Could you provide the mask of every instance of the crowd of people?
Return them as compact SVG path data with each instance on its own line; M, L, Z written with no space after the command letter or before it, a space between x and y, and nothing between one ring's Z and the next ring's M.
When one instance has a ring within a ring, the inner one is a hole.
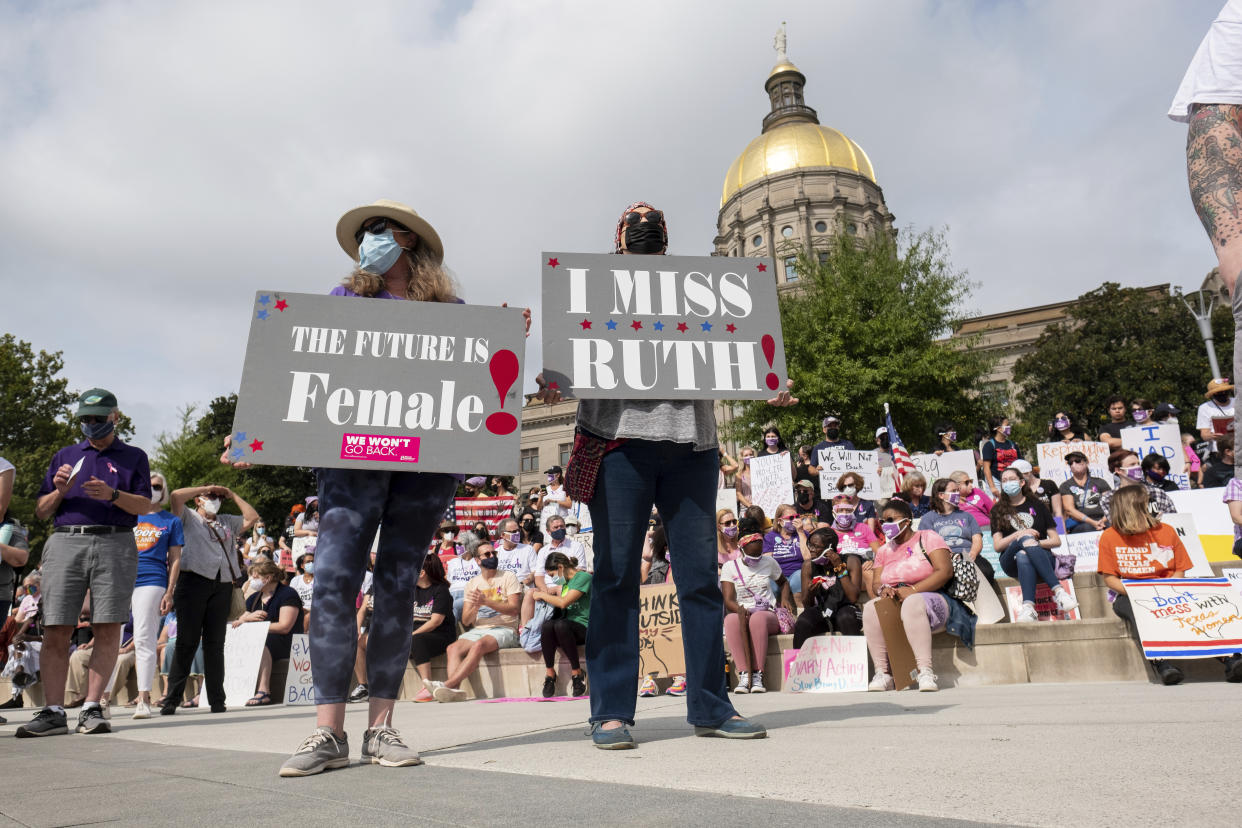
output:
M1174 404L1108 400L1109 422L1090 429L1062 410L1048 425L1048 442L1102 441L1110 448L1107 477L1093 473L1082 451L1068 452L1069 478L1059 484L1041 478L1013 438L1009 419L997 416L970 443L976 468L935 479L897 465L887 424L873 432L880 491L867 499L868 480L855 470L826 481L820 450L854 448L837 413L822 418L823 441L791 450L776 426L734 458L719 447L711 401L585 400L580 405L571 469L549 468L544 485L519 494L507 478L319 468L318 490L290 508L278 533L234 490L202 481L183 481L175 491L139 449L116 438L117 400L102 388L80 396L76 415L85 441L59 451L46 470L35 513L55 526L35 570L16 581L29 556L24 531L6 514L0 545L0 601L14 595L1 636L16 707L31 681L42 681L45 705L16 735L45 736L68 732L67 708L79 707L77 732L108 733L110 700L134 674L133 716L171 715L203 696L212 713L225 711L223 648L227 627L259 622L269 625L250 707L273 704L275 667L288 657L294 634L310 633L317 725L281 769L281 776L302 776L349 764L344 706L368 703L363 761L404 767L421 761L392 726L393 708L409 664L424 681L415 701L453 703L469 697L463 686L491 652L520 648L543 657L545 698L557 694L559 657L568 662L570 695L591 697L591 741L604 750L631 748L636 697L660 692L652 677L639 677L638 607L640 585L672 582L678 592L686 665L666 692L687 698L687 716L697 735L744 739L766 736L763 726L740 715L730 701L725 644L736 676L732 694L763 693L771 635L792 634L796 647L818 634L863 635L875 667L872 691L894 687L880 608L893 601L916 661L918 690L935 691L931 635L944 630L971 645L977 620L954 583L972 561L987 588L997 589L995 568L1018 580L1023 598L1017 621L1035 621L1035 591L1045 584L1061 611L1076 605L1057 577L1057 553L1067 532L1101 531L1101 569L1118 596L1114 611L1130 619L1122 579L1185 572L1184 549L1160 567L1135 568L1132 550L1148 536L1167 539L1160 515L1173 511L1169 462L1158 454L1141 457L1121 446L1122 428L1177 418ZM337 239L358 265L333 295L456 302L436 232L408 206L379 201L342 216ZM1242 487L1233 483L1233 385L1214 379L1184 449L1192 486L1230 480L1226 496L1242 523ZM641 201L626 208L616 226L615 253L661 254L669 242L664 214ZM755 458L788 457L793 502L759 506L749 472ZM446 507L463 497L513 499L512 511L490 519L458 521ZM944 422L929 441L927 454L959 451L957 428ZM716 508L716 492L729 485L736 493L736 508ZM591 505L592 532L580 534L577 503ZM1242 680L1242 655L1226 662L1229 680ZM0 481L11 494L13 467L0 460ZM782 407L798 402L786 388L768 402ZM551 404L561 397L540 378L540 397ZM1158 666L1164 681L1180 680L1175 667ZM433 679L433 664L443 658L444 679Z

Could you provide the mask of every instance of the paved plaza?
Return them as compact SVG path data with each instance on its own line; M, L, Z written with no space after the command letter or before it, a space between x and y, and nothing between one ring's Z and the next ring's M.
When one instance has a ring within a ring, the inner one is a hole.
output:
M10 724L0 727L0 825L161 824L224 825L351 824L540 825L941 825L960 821L1036 825L1237 825L1231 780L1242 759L1242 687L1221 682L1198 682L1170 688L1143 683L1024 685L878 694L797 695L782 693L737 698L738 708L768 725L770 738L753 743L693 737L684 721L684 700L665 697L640 700L636 751L599 752L584 738L587 702L398 704L396 724L427 760L424 767L396 769L357 765L305 779L280 779L276 769L312 726L311 709L277 707L213 715L197 710L135 723L117 708L112 735L16 740L10 734L35 711L6 711ZM365 705L352 705L348 720L352 752L358 755Z

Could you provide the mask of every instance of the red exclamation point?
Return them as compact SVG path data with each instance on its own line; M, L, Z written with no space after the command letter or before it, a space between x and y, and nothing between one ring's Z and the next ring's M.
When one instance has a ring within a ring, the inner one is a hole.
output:
M775 343L774 338L770 335L763 335L761 339L761 345L764 356L770 368L772 367L775 353ZM775 373L768 373L765 380L767 385L770 390L776 390L779 385L779 379Z
M488 416L485 422L485 427L491 434L506 435L511 433L517 428L518 422L514 415L503 410L507 393L518 377L519 365L517 356L510 350L500 350L493 355L489 362L491 377L499 395L501 410Z

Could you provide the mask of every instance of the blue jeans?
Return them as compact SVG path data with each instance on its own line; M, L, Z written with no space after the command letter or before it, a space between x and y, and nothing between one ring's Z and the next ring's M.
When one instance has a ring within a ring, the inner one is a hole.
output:
M1042 579L1049 587L1054 589L1060 585L1055 575L1055 563L1053 553L1039 546L1037 537L1026 536L1012 543L1000 553L1000 563L1003 570L1008 576L1017 578L1021 586L1023 602L1033 602L1038 580Z
M696 452L691 444L630 440L603 456L591 509L594 526L594 571L586 648L587 667L590 676L591 722L618 720L633 725L640 663L638 630L641 553L652 505L657 506L665 527L680 606L687 686L687 720L694 725L715 727L738 714L728 698L723 640L723 602L716 559L715 496L718 468L716 450Z
M448 474L330 469L317 470L321 517L316 547L313 593L314 621L309 636L316 704L345 703L353 670L357 642L356 603L375 533L382 522L373 576L374 605L366 654L369 694L380 699L397 699L410 653L413 624L414 589L428 546L456 489L457 480Z
M802 574L800 569L786 576L792 594L797 598L802 588ZM781 591L778 582L774 581L770 581L773 594L779 604L781 597Z

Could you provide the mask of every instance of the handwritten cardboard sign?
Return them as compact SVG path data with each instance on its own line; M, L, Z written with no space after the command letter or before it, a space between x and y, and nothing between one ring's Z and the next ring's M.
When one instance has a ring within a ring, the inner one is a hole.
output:
M1179 425L1175 422L1158 423L1121 429L1120 434L1123 448L1134 451L1141 459L1152 453L1162 456L1168 461L1171 469L1169 478L1177 483L1180 489L1186 490L1190 488L1188 476L1186 472L1186 459Z
M848 472L858 473L863 479L865 487L857 494L861 499L874 500L880 497L879 463L877 451L852 451L841 449L821 449L817 459L820 470L820 498L829 500L838 493L837 484L841 476Z
M1098 572L1099 542L1102 532L1094 532L1070 533L1061 536L1062 542L1062 548L1056 551L1060 554L1067 554L1074 555L1076 559L1075 572Z
M954 471L964 471L973 481L977 473L973 450L961 450L939 454L921 454L912 456L911 459L915 466L927 479L929 492L932 483L941 478L948 478Z
M232 438L232 459L264 464L405 471L518 473L519 469L521 387L524 323L518 309L260 291L255 297Z
M643 586L640 590L640 610L639 625L640 663L639 678L649 675L663 677L685 674L685 669L680 610L675 583Z
M1044 583L1040 582L1036 588L1034 605L1038 616L1038 621L1067 620L1080 620L1081 616L1078 607L1066 613L1058 611L1052 590ZM1007 602L1009 606L1011 622L1017 622L1017 614L1023 602L1021 586L1010 586L1005 589ZM1071 597L1075 595L1072 579L1060 580L1060 585L1067 590Z
M1152 659L1227 656L1242 650L1242 597L1228 578L1183 578L1179 579L1123 580L1129 598L1146 657Z
M753 258L619 255L544 252L542 306L544 377L568 397L617 399L767 399L785 387L787 374L772 260Z
M237 627L227 626L224 648L224 688L226 696L225 703L228 707L242 707L254 695L261 658L270 622L246 622ZM199 695L199 707L208 706L205 684Z
M860 636L836 636L826 635L806 639L797 656L786 668L784 689L790 692L816 692L820 693L866 691L868 679L868 653L865 639Z
M904 623L901 617L901 605L893 598L876 598L873 603L885 642L888 656L890 673L894 681L894 689L902 690L914 683L917 679L917 663L906 633Z
M308 636L304 634L294 634L292 640L283 698L283 703L290 706L303 705L315 704L313 685L310 652Z
M1077 441L1068 443L1043 443L1037 445L1037 454L1040 477L1059 484L1070 478L1072 474L1065 460L1065 455L1075 451L1083 453L1087 457L1090 475L1106 480L1111 480L1111 474L1108 470L1107 462L1110 450L1106 443Z
M768 518L773 518L777 506L784 504L792 505L794 501L790 456L788 452L771 455L759 455L752 458L750 463L751 477L751 502L761 507Z

